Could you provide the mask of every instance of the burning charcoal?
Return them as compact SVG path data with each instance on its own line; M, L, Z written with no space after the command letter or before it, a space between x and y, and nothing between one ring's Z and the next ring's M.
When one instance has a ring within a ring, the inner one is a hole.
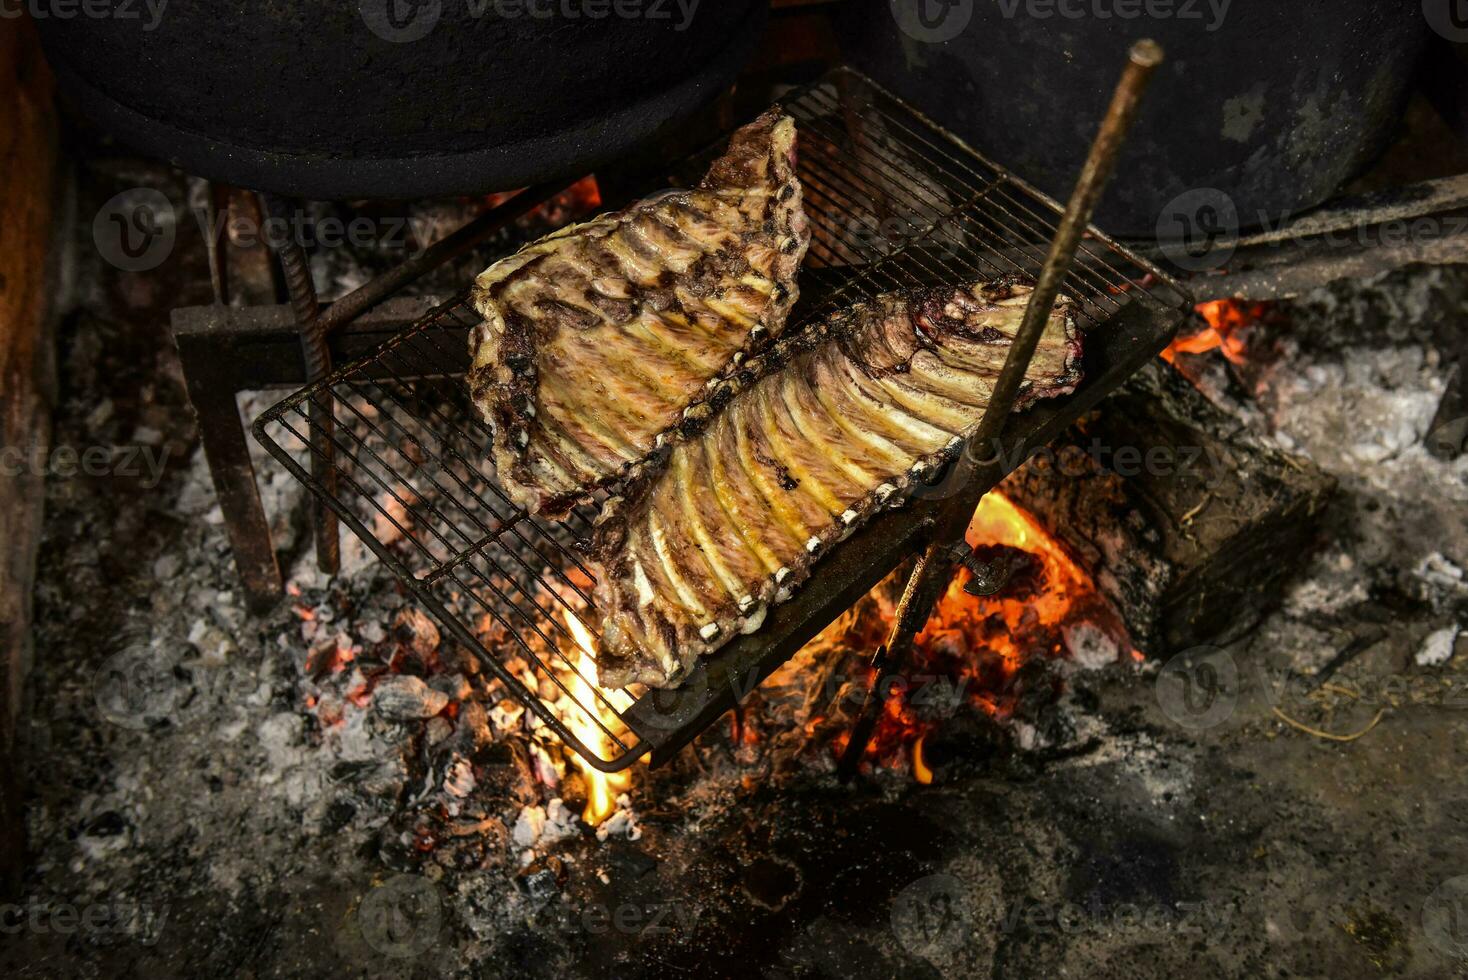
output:
M449 700L447 696L431 688L420 679L406 675L395 675L380 681L373 694L373 704L376 710L389 720L406 721L426 719L435 716L446 707Z
M483 705L476 701L465 701L462 706L457 719L458 730L468 741L471 748L476 749L484 747L492 741L493 736L489 729L489 717Z
M636 814L632 809L630 797L625 792L616 798L617 810L596 828L596 836L599 841L604 841L611 837L621 837L633 842L641 839L642 833Z
M517 819L511 836L517 846L529 848L543 847L580 834L580 823L577 815L567 808L561 798L553 798L546 807L535 805L523 807Z
M454 871L471 871L483 865L486 855L486 844L482 840L470 838L453 841L439 848L434 855L434 861L443 868Z
M329 675L342 670L356 658L356 654L343 635L339 634L313 645L307 657L305 668L309 677L318 682Z
M497 817L483 817L476 819L465 818L452 822L448 827L449 834L454 837L477 836L492 836L506 843L509 839L509 834L502 821Z
M973 549L974 559L978 565L988 570L985 594L1000 598L1024 599L1038 595L1046 589L1046 581L1043 563L1029 552L1003 544L985 544Z
M405 607L394 620L393 629L395 638L409 648L419 660L426 661L439 647L441 640L440 630L425 613L415 607Z
M445 774L443 782L443 789L447 794L462 799L468 797L474 790L476 783L472 766L466 758L456 757L450 764Z
M556 896L560 889L560 879L564 871L564 864L557 858L550 857L542 861L536 861L525 868L517 879L517 884L529 898L538 903L547 902Z
M443 716L439 715L430 719L426 729L427 740L430 746L437 746L450 736L453 732L453 724Z
M518 726L525 711L524 705L520 702L508 698L500 701L489 713L488 718L494 722L496 730L503 732L507 731Z
M554 788L559 784L560 775L549 755L539 743L533 743L530 748L530 754L531 771L535 779L546 786Z
M468 677L472 677L480 673L482 667L477 657L458 644L449 643L440 652L441 661L449 669L458 672Z
M471 687L467 679L458 673L449 675L439 675L432 678L429 683L433 689L444 694L452 701L461 701L468 697L471 691Z
M403 502L396 497L385 494L378 501L379 511L373 515L373 534L381 543L390 545L402 537L403 529L411 528L412 521Z
M957 660L966 656L971 646L968 636L961 630L955 629L931 630L927 637L927 651L940 660Z

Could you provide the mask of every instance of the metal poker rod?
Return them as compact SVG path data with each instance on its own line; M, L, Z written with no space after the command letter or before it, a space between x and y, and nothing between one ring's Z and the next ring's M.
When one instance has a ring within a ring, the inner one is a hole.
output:
M954 466L953 481L963 489L944 507L936 519L932 539L911 573L886 642L873 658L878 674L869 690L840 763L841 778L849 779L856 771L883 708L887 681L903 667L914 641L952 577L971 517L985 491L982 482L974 480L983 447L994 445L1010 415L1027 370L1061 288L1151 76L1163 59L1162 47L1151 39L1140 40L1132 45L1126 65L1069 200L981 422Z

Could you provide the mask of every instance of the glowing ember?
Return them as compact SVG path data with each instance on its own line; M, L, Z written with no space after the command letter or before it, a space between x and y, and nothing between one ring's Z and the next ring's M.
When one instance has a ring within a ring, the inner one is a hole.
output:
M593 754L605 757L611 753L613 742L605 730L621 724L615 714L598 699L598 692L593 683L596 673L594 654L595 642L591 633L578 617L566 609L564 619L578 646L575 671L565 678L577 704L597 708L601 725L586 715L586 711L574 704L566 706L561 716L570 729ZM631 783L630 772L605 773L596 768L574 751L569 754L582 772L587 788L587 800L582 817L588 825L597 826L615 811L617 796L628 789ZM626 698L622 692L610 692L609 698Z
M952 710L964 706L1002 720L1012 713L1026 684L1052 682L1020 675L1025 662L1037 657L1056 658L1066 656L1066 629L1087 622L1116 643L1120 655L1131 651L1124 629L1087 574L1031 516L997 491L984 496L970 523L966 539L983 562L1001 564L1009 574L1004 586L994 595L975 597L962 590L971 577L966 569L958 573L917 640L906 675L911 683L892 689L865 756L874 765L899 766L909 760L915 779L926 784L933 777L922 748ZM859 605L812 642L867 654L883 641L891 622L892 606L870 601ZM839 755L849 738L844 732L835 736L830 746ZM817 718L806 724L812 733L825 719Z
M927 764L923 754L923 744L925 736L919 736L913 744L912 753L912 765L914 778L919 783L925 785L931 784L933 780L933 772Z
M557 226L585 216L602 207L602 198L595 175L587 175L521 218L518 223L524 228L534 228L544 225ZM487 209L496 207L517 195L520 190L487 194L483 200Z
M1269 305L1264 303L1252 303L1230 300L1216 300L1197 305L1196 310L1209 325L1203 330L1189 336L1177 338L1161 355L1168 363L1173 363L1179 353L1198 354L1219 348L1227 359L1236 364L1244 363L1248 344L1248 334L1269 311Z
M1096 594L1089 577L1042 527L1027 513L996 491L983 496L974 514L965 538L975 550L1000 546L1017 549L1039 560L1041 571L1041 587L1035 590L1004 589L994 596L975 598L962 590L970 575L965 570L955 577L923 635L946 626L951 627L999 615L1007 629L987 639L988 645L1000 655L1011 673L1035 647L1022 641L1040 634L1042 627L1061 625L1071 614L1079 597ZM1049 640L1047 653L1061 653L1059 637Z

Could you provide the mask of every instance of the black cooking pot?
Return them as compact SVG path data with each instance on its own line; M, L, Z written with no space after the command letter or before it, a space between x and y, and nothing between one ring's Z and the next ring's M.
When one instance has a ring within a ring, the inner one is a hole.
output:
M424 196L500 190L590 169L686 116L733 79L761 29L767 4L759 0L178 0L112 4L109 18L44 16L38 20L49 58L71 102L122 142L201 175L237 185L316 198Z
M1416 61L1430 32L1419 0L870 0L845 6L841 25L847 49L858 66L1013 171L1063 200L1074 182L1132 41L1148 35L1162 42L1168 59L1152 83L1097 214L1097 224L1119 234L1152 234L1180 196L1190 218L1196 209L1218 222L1220 209L1233 206L1236 225L1254 226L1323 201L1381 150L1398 122Z

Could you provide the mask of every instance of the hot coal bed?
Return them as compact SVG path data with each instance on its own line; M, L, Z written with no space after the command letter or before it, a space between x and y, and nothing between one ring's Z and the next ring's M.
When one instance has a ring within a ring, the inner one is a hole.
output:
M1468 953L1463 754L1468 697L1468 412L1461 391L1468 298L1463 144L1418 99L1379 167L1296 227L1147 253L1189 278L1196 306L1175 341L984 497L967 528L974 560L947 589L888 694L853 779L840 772L909 568L899 567L670 758L607 774L573 751L354 534L341 533L337 572L320 570L316 498L262 445L247 443L286 594L262 611L252 597L202 441L175 312L215 300L203 213L239 217L225 241L236 309L276 302L269 252L246 233L266 217L253 194L216 195L205 182L74 134L75 202L65 222L57 406L44 466L45 520L35 583L34 650L22 755L29 856L5 915L0 961L13 976L763 976L767 977L1448 976ZM322 303L338 299L503 201L481 197L302 205L292 221L311 231L310 272ZM535 656L584 656L593 642L573 610L537 593L554 619L525 648L466 595L449 598L485 650L582 741L609 754L616 704L590 719L598 694L535 668ZM599 208L620 190L615 173L567 184L394 294L390 323L410 322L500 255ZM139 188L157 193L175 219L167 258L143 271L106 249L93 219ZM422 498L375 487L374 539L406 551ZM859 252L911 244L912 214L840 239ZM258 419L286 390L242 393L241 417ZM382 416L345 402L370 447ZM1403 215L1429 224L1402 238L1381 231ZM784 88L741 96L756 110ZM285 446L309 470L307 445Z

